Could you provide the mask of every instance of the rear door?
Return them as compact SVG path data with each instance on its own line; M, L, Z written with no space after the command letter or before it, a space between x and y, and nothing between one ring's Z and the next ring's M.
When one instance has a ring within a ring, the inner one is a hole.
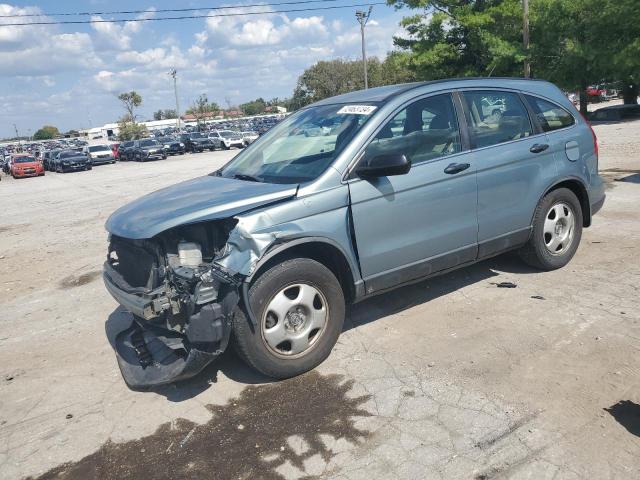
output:
M480 258L490 256L526 242L529 236L532 217L544 187L557 176L557 165L547 137L531 119L527 108L519 92L513 91L486 89L476 89L462 91L473 152L473 161L477 166L478 198L478 237Z
M447 93L426 97L399 109L379 131L367 147L360 162L365 163L378 155L403 154L412 162L412 169L404 175L367 179L353 178L349 184L354 228L361 269L367 293L383 290L404 283L474 260L477 254L477 220L476 211L477 193L475 167L461 137L458 119L461 109L455 109L452 95Z

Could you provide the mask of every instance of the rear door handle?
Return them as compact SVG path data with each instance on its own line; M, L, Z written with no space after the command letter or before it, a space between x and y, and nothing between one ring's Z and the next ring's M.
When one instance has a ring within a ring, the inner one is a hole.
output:
M530 152L535 153L540 153L548 149L550 145L546 144L535 144L530 148Z
M444 173L449 174L456 174L461 172L469 168L471 164L467 163L453 163L449 165L444 169Z

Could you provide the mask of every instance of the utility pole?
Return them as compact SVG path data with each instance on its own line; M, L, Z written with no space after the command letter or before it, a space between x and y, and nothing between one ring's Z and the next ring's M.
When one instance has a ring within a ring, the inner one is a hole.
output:
M530 41L529 34L529 0L523 0L523 42L525 54L524 67L524 78L530 78L531 72L529 57L529 45Z
M15 123L13 125L15 130L16 136L17 141L18 139L19 146L21 143L19 136L19 133L16 125Z
M176 69L172 69L169 73L173 78L174 84L174 89L176 105L176 112L177 116L176 120L177 126L178 131L180 131L181 126L180 125L180 112L178 96L177 85L177 71Z
M361 30L362 52L363 63L364 71L364 81L365 89L368 89L368 70L366 53L365 44L365 27L368 22L370 18L373 7L370 5L368 12L362 11L356 11L356 18L360 24Z

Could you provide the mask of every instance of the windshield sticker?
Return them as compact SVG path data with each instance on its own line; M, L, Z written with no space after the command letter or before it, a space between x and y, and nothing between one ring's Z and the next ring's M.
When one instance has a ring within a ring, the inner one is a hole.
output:
M366 105L348 105L341 108L336 114L346 114L365 115L369 115L373 113L377 108L376 106Z

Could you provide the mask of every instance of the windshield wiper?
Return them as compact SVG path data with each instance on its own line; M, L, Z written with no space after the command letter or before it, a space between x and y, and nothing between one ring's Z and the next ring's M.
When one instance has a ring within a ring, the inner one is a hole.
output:
M257 177L251 175L243 174L235 174L231 177L234 179L248 181L257 182L259 183L263 181Z

